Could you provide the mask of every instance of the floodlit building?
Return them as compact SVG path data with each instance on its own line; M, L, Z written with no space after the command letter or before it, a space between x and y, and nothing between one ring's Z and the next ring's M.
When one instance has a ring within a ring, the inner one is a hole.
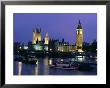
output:
M37 28L33 30L33 34L32 45L34 45L34 48L37 50L54 51L63 52L70 52L77 51L82 52L83 44L83 29L80 21L80 19L77 27L76 30L76 44L75 45L71 44L69 44L69 43L64 41L64 39L62 39L62 41L51 39L53 40L50 39L49 41L49 37L47 32L45 36L45 37L43 41L41 41L41 28L39 29Z
M76 50L81 51L83 46L83 30L80 20L79 21L76 31Z
M47 32L45 38L45 43L43 44L49 44L49 37Z
M36 44L36 42L40 42L41 40L41 33L40 35L41 31L41 27L40 29L37 28L33 30L33 37L32 44Z
M63 52L70 52L75 51L75 46L67 43L65 42L63 43L59 42L58 49L58 51Z
M48 51L49 38L48 33L46 33L45 40L43 41L41 41L41 27L40 29L36 28L37 29L33 30L33 35L32 44L34 49L38 51L42 51L43 50Z

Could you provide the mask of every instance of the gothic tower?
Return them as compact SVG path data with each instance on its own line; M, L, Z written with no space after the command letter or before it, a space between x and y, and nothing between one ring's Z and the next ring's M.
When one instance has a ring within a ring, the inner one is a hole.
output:
M40 30L38 29L34 29L33 32L33 37L32 44L36 44L36 42L40 42L41 40L41 33L40 35L41 31L41 28Z
M47 32L45 38L45 43L43 44L48 44L49 43L49 39L48 34Z
M76 50L82 50L83 44L83 29L81 25L80 20L79 21L76 31Z
M33 35L32 44L36 44L36 30L33 30Z
M36 41L39 42L41 41L41 33L40 35L41 31L41 27L39 31L39 29L36 29Z

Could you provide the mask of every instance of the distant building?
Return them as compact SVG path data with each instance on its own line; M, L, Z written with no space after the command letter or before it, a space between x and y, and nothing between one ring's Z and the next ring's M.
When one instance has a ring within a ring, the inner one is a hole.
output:
M34 50L41 51L43 50L48 51L49 38L48 33L46 33L45 40L42 40L41 42L41 28L39 29L37 28L33 30L33 34L32 45Z
M83 44L83 29L81 25L80 20L79 21L76 31L76 50L82 50Z
M59 42L58 45L58 51L63 52L70 52L75 51L75 46L70 44L67 42L61 43L63 42Z
M62 52L70 52L75 51L75 45L72 45L67 42L62 41L64 42L57 40L50 40L49 43L49 51L53 51Z
M50 51L57 51L58 41L58 40L51 39L49 40L48 49Z
M66 52L72 52L76 50L77 51L82 51L83 47L83 30L82 26L80 22L80 19L77 27L76 30L76 45L70 44L69 43L64 41L64 39L62 39L62 41L51 39L49 41L49 37L47 32L44 39L44 40L41 41L41 27L40 29L36 28L37 29L33 30L33 34L32 45L33 45L35 50L38 50L51 51Z
M47 32L45 38L45 43L43 44L49 44L49 37Z
M77 27L76 30L76 43L74 44L69 44L69 42L65 42L63 38L62 40L56 39L58 40L54 39L50 39L52 38L49 39L49 34L47 32L45 35L45 39L44 37L41 41L41 28L39 29L37 28L33 30L32 35L33 33L32 37L33 35L32 41L28 42L28 45L24 45L23 42L21 45L19 42L15 42L14 44L14 48L15 54L19 52L20 51L24 50L27 51L25 50L32 51L41 51L45 52L46 50L46 53L51 52L59 52L57 53L62 52L71 52L78 51L78 53L85 51L90 51L96 53L97 51L97 42L95 39L92 44L84 42L83 41L83 29L80 21L80 19Z
M41 40L41 33L40 35L41 31L41 27L40 29L37 28L33 30L33 37L32 44L36 44L36 42L40 42Z
M38 43L32 46L35 46L33 48L37 51L42 51L43 50L43 46L44 46L42 42Z

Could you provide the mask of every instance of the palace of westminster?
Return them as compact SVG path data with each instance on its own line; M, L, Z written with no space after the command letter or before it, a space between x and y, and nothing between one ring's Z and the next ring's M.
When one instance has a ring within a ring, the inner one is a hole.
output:
M40 51L41 50L50 51L54 51L67 52L78 51L82 51L83 43L83 30L82 26L80 22L80 19L77 27L76 30L76 44L75 45L69 44L69 43L64 41L64 39L62 39L62 41L57 40L49 39L49 36L47 32L44 39L45 40L41 40L41 29L37 29L39 28L33 30L33 36L32 43L31 43L34 47L34 49Z

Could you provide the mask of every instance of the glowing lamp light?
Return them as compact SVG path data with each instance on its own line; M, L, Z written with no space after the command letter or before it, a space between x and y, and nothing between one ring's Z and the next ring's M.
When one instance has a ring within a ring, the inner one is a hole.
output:
M52 60L49 60L49 64L52 65Z
M36 64L38 64L38 61L36 61Z
M19 48L21 49L21 45Z
M78 52L83 52L83 50L82 49L78 49Z
M52 51L52 49L49 50Z
M78 58L78 61L82 62L83 60L83 58Z
M63 62L63 59L60 60Z
M24 46L24 49L28 49L28 46Z

